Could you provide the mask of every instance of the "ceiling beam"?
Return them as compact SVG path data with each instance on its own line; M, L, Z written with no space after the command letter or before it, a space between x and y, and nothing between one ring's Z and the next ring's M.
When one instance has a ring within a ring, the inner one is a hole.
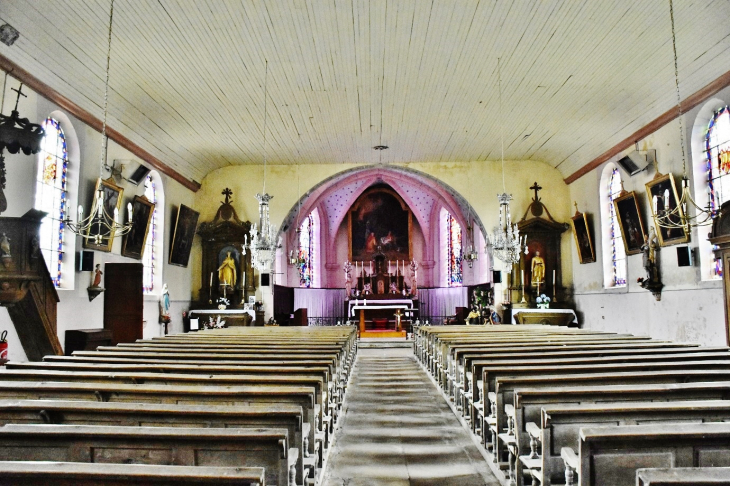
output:
M564 179L565 183L570 184L595 169L608 160L655 132L660 128L674 120L678 117L678 112L675 106L658 117L611 148L588 163L580 169ZM688 97L682 101L682 114L686 113L705 101L721 90L730 85L730 70L703 88Z
M95 130L101 133L103 121L99 119L46 84L0 53L0 68L33 90L38 94L61 108ZM202 185L198 182L187 178L167 165L122 134L107 125L106 132L108 138L138 157L153 168L166 175L193 192L197 192Z

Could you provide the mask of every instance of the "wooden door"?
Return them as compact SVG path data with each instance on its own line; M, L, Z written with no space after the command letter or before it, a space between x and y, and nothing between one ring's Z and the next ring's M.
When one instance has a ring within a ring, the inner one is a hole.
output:
M142 287L143 275L143 265L139 263L105 263L104 285L106 289L104 293L104 328L112 331L112 341L113 345L120 343L131 343L143 337L143 291Z

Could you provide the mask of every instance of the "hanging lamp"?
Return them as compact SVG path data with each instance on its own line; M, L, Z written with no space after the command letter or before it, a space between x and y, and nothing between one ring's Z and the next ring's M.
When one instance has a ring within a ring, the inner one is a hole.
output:
M687 174L686 152L684 132L682 120L683 115L679 87L678 62L673 4L673 0L669 0L674 68L674 78L676 91L678 120L683 171L680 184L681 192L680 199L674 208L666 207L657 211L655 222L660 228L673 229L682 228L689 235L692 227L704 226L712 224L713 219L719 216L719 210L713 211L709 201L705 208L699 206L692 195L689 178ZM695 214L690 216L690 209Z
M528 250L526 243L526 236L520 237L517 224L512 223L510 211L510 202L512 199L512 195L506 193L506 188L504 172L504 149L502 107L501 74L501 69L500 60L498 57L498 79L499 101L500 132L501 146L501 165L503 185L503 194L498 194L499 208L499 225L494 227L491 241L487 241L487 252L492 253L494 257L502 261L511 266L519 262L522 253L527 254Z
M266 59L265 65L264 100L263 152L264 158L263 188L262 193L257 193L255 197L259 203L259 225L252 224L250 231L250 239L243 249L245 254L246 250L251 252L251 262L252 266L261 272L270 270L277 250L281 247L281 241L276 239L277 231L276 227L270 223L269 208L269 201L274 198L266 192L266 178L267 148L266 141L267 119L267 92L268 62Z
M98 184L89 215L85 219L83 206L79 204L76 223L68 217L62 221L66 229L95 245L103 245L108 243L117 235L123 235L131 231L133 214L131 202L127 204L128 219L126 224L120 223L118 211L115 207L111 215L105 202L104 184ZM102 141L100 163L100 181L107 164L108 138L106 134L108 110L108 101L110 62L114 5L114 0L111 0L110 5L108 36L108 44L106 60L103 119L101 135Z

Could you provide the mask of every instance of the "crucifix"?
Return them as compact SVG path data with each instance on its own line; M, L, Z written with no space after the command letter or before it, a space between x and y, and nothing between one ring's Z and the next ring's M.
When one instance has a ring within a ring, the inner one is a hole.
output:
M16 104L14 110L15 111L17 112L18 105L20 96L27 98L27 94L22 93L22 88L23 84L21 83L18 89L12 88L11 91L15 91L18 95L16 99Z
M535 196L533 200L534 201L536 202L540 200L538 194L539 190L542 190L542 187L537 184L539 183L535 182L529 189L534 190L535 192Z
M230 197L233 193L230 189L226 187L222 192L221 194L225 196L225 204L229 204L230 202Z

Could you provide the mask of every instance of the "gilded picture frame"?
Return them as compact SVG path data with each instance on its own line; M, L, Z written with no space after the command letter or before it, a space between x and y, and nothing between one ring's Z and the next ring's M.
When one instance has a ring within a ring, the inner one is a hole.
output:
M97 181L94 192L92 195L92 203L89 207L94 207L93 200L96 196L97 192L101 189L104 197L104 209L110 218L114 218L114 209L118 211L119 222L122 223L125 216L121 214L124 189L116 185L111 177L102 181L101 177ZM111 252L113 241L113 235L108 231L100 230L96 225L92 225L87 231L83 240L83 247L87 249L106 252ZM105 243L98 244L94 243L93 237L101 233L104 238Z
M632 191L621 195L613 200L613 204L618 221L624 244L626 255L631 255L641 253L641 248L644 243L646 233L643 224L637 201L636 193Z
M177 213L172 231L171 245L168 263L172 265L187 267L199 216L198 212L182 204L181 204Z
M596 261L594 249L590 229L588 223L588 219L585 213L576 212L576 213L571 219L571 224L580 264L592 263Z
M155 208L155 204L151 202L144 196L135 196L132 203L133 216L132 219L132 227L128 234L124 236L121 254L122 256L137 259L142 259L151 222L154 215Z
M666 210L671 211L678 209L678 214L669 217L669 220L678 225L679 225L683 216L682 209L676 204L679 199L673 175L671 174L664 175L657 173L656 177L645 185L649 201L650 210L657 230L657 236L661 246L667 246L689 242L689 236L684 227L670 228L665 228L660 226L657 222L657 216Z

